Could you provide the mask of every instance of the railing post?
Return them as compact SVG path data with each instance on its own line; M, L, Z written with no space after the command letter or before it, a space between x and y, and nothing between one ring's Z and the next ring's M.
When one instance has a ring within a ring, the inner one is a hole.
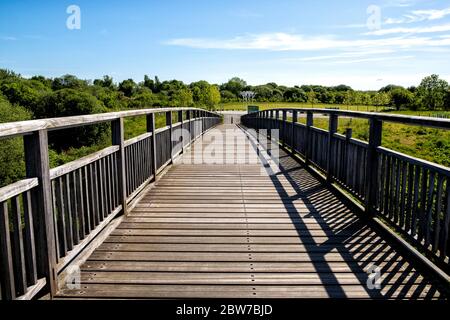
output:
M286 139L287 135L286 129L287 127L287 112L288 111L284 110L282 112L282 132L283 146L286 147L287 145Z
M181 150L181 154L184 153L184 138L183 131L184 133L183 126L183 111L178 111L177 117L178 122L180 122L180 130Z
M311 154L311 147L310 149L311 141L311 127L313 126L314 122L313 113L311 112L307 112L306 123L306 130L305 149L305 164L309 166Z
M292 118L292 122L291 139L291 153L292 155L295 154L296 137L295 132L295 125L298 120L298 112L294 110L293 109Z
M125 156L124 135L124 121L122 117L111 122L111 129L112 145L116 145L119 146L119 149L117 157L117 167L119 202L120 205L122 205L123 214L128 215L127 204L126 176L126 160Z
M332 181L333 173L333 166L332 155L333 147L334 135L337 131L338 127L338 116L335 114L330 114L329 117L329 125L328 136L327 157L327 164L326 171L327 181L330 182Z
M57 291L57 273L56 268L57 262L56 251L57 253L55 234L54 218L52 204L52 189L50 178L50 174L48 150L48 136L46 130L40 130L24 137L25 160L26 166L26 174L28 178L38 178L39 183L33 194L34 201L33 202L35 216L34 219L34 225L36 240L36 256L38 275L46 278L46 289L49 291L51 299Z
M151 160L152 158L151 165L151 172L153 172L153 177L152 181L156 181L157 166L156 159L156 142L155 115L156 114L152 113L146 116L146 118L147 132L151 132L152 133L151 140Z
M370 215L374 214L374 209L376 202L376 196L378 184L378 166L377 147L381 146L382 140L382 121L378 119L374 118L370 118L369 123L370 126L369 131L369 141L367 153L366 179L365 192L366 197L365 206L366 212Z
M190 147L191 141L191 110L187 110L186 113L186 120L188 124L187 127L189 128L187 129L189 133L189 140L188 144Z
M270 110L269 113L268 117L269 117L268 123L268 127L267 136L269 141L271 141L272 135L271 133L272 129L273 110Z
M166 126L169 126L169 131L170 141L169 145L170 151L170 162L172 165L173 161L173 144L172 140L173 136L172 123L172 113L173 112L169 111L167 112L166 113Z

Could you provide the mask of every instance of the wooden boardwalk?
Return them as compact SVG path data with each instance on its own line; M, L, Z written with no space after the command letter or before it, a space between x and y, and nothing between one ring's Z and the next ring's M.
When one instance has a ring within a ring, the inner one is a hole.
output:
M289 156L281 152L280 173L275 173L261 160L251 164L243 163L249 149L253 159L264 158L264 152L255 153L257 148L241 129L239 133L245 143L234 150L235 162L226 164L210 164L207 158L202 163L184 164L184 159L195 159L194 152L201 147L220 147L215 155L226 154L226 142L209 139L215 132L210 131L182 156L141 200L132 211L99 247L92 254L81 267L81 287L74 289L61 288L56 298L101 299L126 298L317 298L428 299L441 297L438 287L391 244L382 239L378 233L367 226L326 187ZM375 265L381 270L381 289L370 289L367 284L370 271ZM220 125L216 130L238 128L233 125Z

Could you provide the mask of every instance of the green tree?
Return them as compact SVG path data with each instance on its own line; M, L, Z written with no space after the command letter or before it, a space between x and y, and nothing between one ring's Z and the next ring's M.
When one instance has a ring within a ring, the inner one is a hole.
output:
M187 88L182 88L174 93L172 97L172 99L174 102L174 106L179 107L190 107L194 104L192 91Z
M4 186L12 183L24 178L25 169L23 147L23 143L21 138L11 138L9 139L3 139L0 144L0 186ZM27 120L31 119L32 116L30 112L24 108L17 105L11 105L6 98L0 94L0 123Z
M132 97L134 93L135 93L137 89L137 84L132 80L134 79L129 79L122 81L119 85L119 91L120 91L127 97Z
M444 99L449 86L445 80L440 79L438 75L434 74L424 78L419 86L418 86L416 94L418 98L420 106L425 109L435 110L444 108Z
M102 103L89 93L71 89L63 89L44 96L35 112L35 117L40 118L46 118L70 116L93 114L100 113L108 111ZM49 140L54 148L58 150L66 150L71 147L75 147L90 146L99 143L104 138L109 126L105 124L89 125L72 129L61 130L49 133Z
M113 81L113 78L107 75L106 75L101 79L95 79L93 83L96 85L110 89L115 89L115 85Z
M414 95L409 91L405 89L401 88L395 88L397 89L393 89L390 93L391 97L391 103L398 111L402 108L409 108L411 104L413 101Z
M232 92L237 98L239 94L239 93L243 91L247 88L247 84L246 81L240 78L236 77L235 77L231 79L226 83L221 86L222 91L223 90L226 90Z

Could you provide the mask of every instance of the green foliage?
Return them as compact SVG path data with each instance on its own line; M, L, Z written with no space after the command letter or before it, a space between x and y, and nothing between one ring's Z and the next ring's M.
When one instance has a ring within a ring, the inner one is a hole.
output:
M417 94L418 102L421 108L428 109L432 110L443 109L446 93L449 87L448 83L444 80L440 79L438 75L434 74L424 78L421 83L417 89Z
M25 173L25 168L22 138L13 138L11 139L5 139L1 141L0 146L0 186L4 186L19 180L23 178ZM31 113L24 108L16 105L11 105L6 98L0 95L0 122L10 122L31 119Z
M40 104L35 110L35 117L40 118L46 118L81 115L92 114L106 112L107 110L102 103L89 93L84 92L72 89L62 89L45 96L42 100ZM58 150L64 150L73 147L91 146L101 141L108 128L107 124L99 124L95 125L85 126L72 129L62 130L55 132L50 132L49 136L49 140L54 148Z
M119 91L121 91L126 97L130 97L136 92L137 86L135 82L131 79L129 79L122 81L119 85Z
M37 80L11 79L11 78L1 82L0 86L0 90L8 99L10 103L14 104L18 104L25 107L31 111L35 110L35 109L44 95L50 93L51 89L47 87L41 82Z
M413 102L414 96L411 92L403 88L398 88L394 89L390 92L391 96L391 102L394 107L398 110L402 108L408 108L411 104Z
M52 82L52 89L54 90L67 89L75 89L82 90L86 88L88 86L88 82L85 80L78 79L76 76L72 75L65 75L63 76L58 78L54 78Z

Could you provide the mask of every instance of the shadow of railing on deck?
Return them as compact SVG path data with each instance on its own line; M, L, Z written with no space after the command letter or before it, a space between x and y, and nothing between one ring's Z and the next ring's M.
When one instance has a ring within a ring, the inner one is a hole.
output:
M325 184L316 179L296 160L280 149L279 165L281 170L279 173L273 173L269 165L264 166L276 188L303 245L329 297L334 298L346 298L345 285L341 284L326 257L331 252L338 253L369 297L377 299L397 299L425 297L432 298L438 290L436 285L427 286L432 283L421 276L419 272L373 230L357 217L345 203L341 201L329 190ZM380 267L381 283L380 289L369 289L367 282L369 278L369 270L372 265ZM316 242L317 237L308 229L304 219L313 218L325 234L324 241L320 243ZM260 147L246 132L252 146L257 152L263 164L267 164L267 160L261 156ZM295 201L303 202L309 212L305 215L296 210ZM291 197L281 182L282 178L286 180L296 193ZM269 140L266 152L270 154L271 144Z

